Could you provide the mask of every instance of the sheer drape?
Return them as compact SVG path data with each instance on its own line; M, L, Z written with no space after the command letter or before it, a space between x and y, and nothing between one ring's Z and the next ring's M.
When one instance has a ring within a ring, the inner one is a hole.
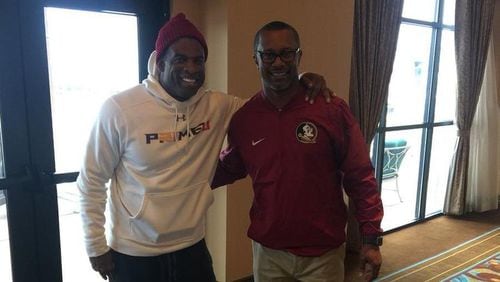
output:
M351 63L351 72L349 102L351 110L358 120L367 145L369 145L374 135L375 129L380 118L384 102L387 98L390 79L392 73L403 6L403 0L356 0L354 11L353 43ZM355 209L353 202L349 200L349 215L347 233L347 250L355 251L359 250L361 244L357 223L353 216Z
M455 18L455 43L457 66L457 110L456 114L458 131L457 141L448 182L444 210L446 214L462 215L465 211L465 197L467 189L467 181L469 161L470 135L470 130L481 88L491 32L491 27L494 11L495 0L457 0Z
M500 120L500 107L497 100L496 75L496 71L493 40L490 40L490 45L486 65L484 78L478 103L475 116L472 125L470 133L470 142L468 180L466 195L466 212L481 212L498 208L498 199L500 187L498 171L500 166L499 154L500 152L500 143L498 139Z

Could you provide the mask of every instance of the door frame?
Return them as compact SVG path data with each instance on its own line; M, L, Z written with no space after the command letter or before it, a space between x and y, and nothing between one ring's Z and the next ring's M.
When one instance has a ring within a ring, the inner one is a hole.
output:
M0 4L0 80L0 113L6 178L2 180L0 189L6 189L7 211L11 257L11 268L13 281L62 281L61 255L56 183L54 182L55 168L48 68L45 36L44 15L44 7L53 7L97 11L109 11L133 14L138 17L138 31L140 78L147 77L147 61L150 53L154 48L154 42L157 32L169 15L169 4L167 0L153 0L149 1L133 0L16 0L3 0Z

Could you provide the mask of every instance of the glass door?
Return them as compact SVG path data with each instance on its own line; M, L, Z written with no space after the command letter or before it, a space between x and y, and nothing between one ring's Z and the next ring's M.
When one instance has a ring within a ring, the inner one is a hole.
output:
M78 208L78 194L75 182L82 159L82 152L89 134L90 126L103 99L138 83L147 73L147 60L154 47L156 33L168 15L168 1L101 1L45 1L23 0L19 1L3 1L0 5L0 69L0 99L1 143L4 155L0 160L1 168L5 168L5 177L0 179L0 246L0 281L101 281L100 277L92 271L84 248Z
M139 83L137 24L137 17L132 15L54 8L45 8L45 24L49 72L51 107L56 172L76 172L80 168L89 134L100 107L106 98ZM97 281L101 279L99 274L91 269L85 250L79 210L79 194L75 183L57 184L57 188L63 277L64 281Z

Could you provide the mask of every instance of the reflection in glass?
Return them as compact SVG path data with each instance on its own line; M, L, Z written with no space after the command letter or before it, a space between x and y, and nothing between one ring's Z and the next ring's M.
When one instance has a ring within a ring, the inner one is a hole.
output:
M437 13L436 4L436 0L405 0L404 3L402 16L405 18L413 19L431 22L435 21Z
M50 8L45 8L46 37L49 65L49 70L55 157L57 173L79 171L91 127L104 100L114 94L137 84L139 75L138 60L137 20L134 16ZM79 212L79 194L75 183L57 185L63 275L64 281L103 281L97 272L92 270L85 250Z
M428 216L442 211L443 209L445 195L446 193L447 181L454 149L456 137L456 128L453 124L452 126L442 126L434 128L432 144L432 149L430 163L427 193L426 208L425 216Z
M442 34L440 58L438 80L436 98L436 107L434 120L435 122L446 121L452 121L455 119L456 103L456 95L457 81L455 57L454 36L454 32L447 30L443 30Z
M414 129L412 130L392 131L386 133L384 148L383 174L381 192L384 209L384 217L382 223L382 228L386 231L411 222L415 220L416 199L418 184L420 157L420 152L422 133L422 129Z
M423 122L426 97L429 55L431 43L431 29L424 27L406 24L401 24L396 55L391 79L389 89L386 127L413 124L418 124Z

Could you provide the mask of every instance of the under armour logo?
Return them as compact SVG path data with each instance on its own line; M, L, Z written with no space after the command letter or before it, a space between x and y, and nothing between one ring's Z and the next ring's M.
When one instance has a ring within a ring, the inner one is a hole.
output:
M177 118L177 122L178 121L182 119L184 121L186 121L186 115L184 114L183 113L180 117L178 114Z

